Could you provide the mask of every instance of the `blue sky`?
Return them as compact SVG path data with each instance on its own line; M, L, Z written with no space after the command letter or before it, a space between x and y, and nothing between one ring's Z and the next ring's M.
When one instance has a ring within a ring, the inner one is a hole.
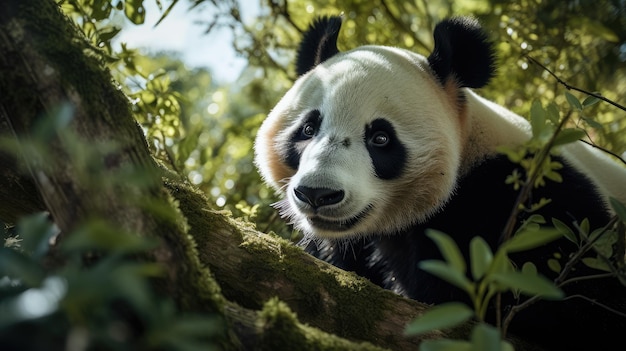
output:
M232 33L227 29L216 29L209 34L203 32L207 29L202 24L198 24L204 16L211 16L210 9L206 6L189 11L189 2L181 1L175 6L170 14L156 27L153 26L159 19L161 14L154 1L143 1L146 8L146 19L143 25L126 24L116 41L128 43L129 48L138 48L155 52L165 50L179 52L183 61L190 66L197 67L201 66L210 68L215 79L220 82L231 82L237 78L246 64L245 60L237 57L232 47ZM242 17L246 20L253 18L258 10L259 0L241 0Z

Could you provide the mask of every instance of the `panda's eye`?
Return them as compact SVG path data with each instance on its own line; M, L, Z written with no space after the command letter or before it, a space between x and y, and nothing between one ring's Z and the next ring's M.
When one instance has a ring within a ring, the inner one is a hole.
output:
M308 122L304 124L304 125L301 129L300 134L303 139L307 139L311 138L315 135L316 131L316 129L315 124L311 123L312 122Z
M370 141L370 142L373 146L382 147L386 146L389 142L390 140L389 136L386 132L382 131L377 131L371 136Z

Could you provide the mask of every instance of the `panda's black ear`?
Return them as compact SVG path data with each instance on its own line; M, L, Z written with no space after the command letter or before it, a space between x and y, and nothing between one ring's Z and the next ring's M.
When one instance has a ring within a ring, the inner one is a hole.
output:
M330 17L321 17L312 23L304 34L297 53L296 66L296 74L300 76L316 66L339 52L337 48L337 40L342 21L342 17L338 16L332 16Z
M486 85L495 72L494 66L495 54L490 41L476 19L465 17L457 17L442 21L434 28L434 50L428 58L428 62L442 84L446 83L450 78L455 79L461 87L479 88Z

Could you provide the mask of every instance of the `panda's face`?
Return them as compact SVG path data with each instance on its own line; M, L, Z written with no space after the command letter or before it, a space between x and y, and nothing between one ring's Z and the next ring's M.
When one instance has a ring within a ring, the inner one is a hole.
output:
M425 57L402 50L376 46L367 46L333 56L302 76L271 112L259 131L255 146L256 156L255 161L264 179L286 197L276 205L281 214L307 235L329 238L342 238L394 232L425 219L443 205L453 191L459 164L463 118L457 101L458 90L444 88L432 74Z

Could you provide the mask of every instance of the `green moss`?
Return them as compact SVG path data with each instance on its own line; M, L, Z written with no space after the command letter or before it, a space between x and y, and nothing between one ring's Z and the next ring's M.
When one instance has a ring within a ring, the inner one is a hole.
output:
M105 67L101 56L80 33L69 20L59 21L59 17L64 17L55 1L10 1L5 7L11 10L3 18L11 18L13 22L0 23L4 32L10 33L19 50L23 50L24 43L32 44L32 53L44 58L44 63L27 62L32 69L45 70L45 72L33 72L37 75L49 77L61 83L64 88L65 97L69 99L74 95L88 102L80 105L85 114L102 116L107 124L134 123L133 118L127 118L131 115L128 101L122 92L114 87L110 73ZM0 80L3 86L22 87L26 89L34 89L30 84L32 77L21 77L16 73L4 75ZM23 101L25 92L18 90L4 92L16 97L2 97L8 101ZM43 109L39 101L34 100L32 105L28 107L34 115L40 114ZM24 126L25 130L31 126Z
M264 281L277 283L287 278L289 287L295 290L283 295L290 295L297 302L296 312L304 322L320 326L328 326L327 332L337 334L347 338L362 339L376 335L373 329L385 314L384 296L385 292L376 288L365 279L331 266L318 265L315 260L303 261L303 250L290 242L275 235L260 233L254 229L253 225L210 210L205 196L196 189L190 186L170 181L166 183L167 188L179 202L180 209L191 225L190 233L201 249L221 244L209 233L218 228L229 228L230 239L235 243L240 242L238 249L244 249L249 252L248 256L236 253L239 260L234 275L238 278L232 283L238 286L229 286L228 282L220 281L221 290L228 299L253 310L265 310L274 305L278 306L275 312L284 312L279 302L257 291L256 286ZM294 315L280 313L280 323L299 325ZM332 311L321 311L319 300L330 298L334 303ZM212 258L203 256L207 250L200 250L200 262L211 262ZM368 318L353 318L361 315L363 311L368 311ZM302 335L306 329L299 329L295 335ZM264 314L268 321L275 320ZM328 316L333 316L333 320L327 321Z
M304 320L315 325L325 325L326 330L348 338L363 339L377 335L373 330L378 322L383 318L385 313L384 296L385 292L374 287L372 283L363 278L331 266L317 265L313 259L308 264L302 261L303 254L302 249L277 236L261 235L255 232L245 233L243 247L253 253L256 258L260 258L263 263L256 262L242 263L241 273L254 277L266 277L273 280L268 274L280 272L290 281L290 286L297 290L290 293L294 300L298 300L297 312ZM319 301L322 299L326 301L333 301L332 311L321 310ZM363 311L368 311L368 315L363 318L353 318L362 315ZM330 315L334 320L327 320Z
M366 342L353 342L324 332L310 326L299 323L296 314L283 302L276 298L268 300L259 314L259 319L260 327L264 332L259 344L258 350L298 350L302 351L317 350L334 350L338 351L343 350L386 350Z
M165 179L164 184L169 193L170 203L177 211L179 226L185 229L182 232L183 237L174 237L172 245L178 245L186 252L182 257L186 257L190 260L186 263L188 266L186 272L193 275L187 279L197 285L193 291L199 291L202 296L198 300L198 296L190 297L190 300L186 300L180 301L189 308L201 301L205 301L213 306L209 307L216 311L224 312L223 311L225 301L222 295L220 287L210 272L209 268L204 265L200 262L199 255L196 242L194 238L189 232L190 228L188 223L193 223L197 225L207 218L206 212L201 211L204 199L201 193L186 184Z
M259 233L252 224L235 219L224 213L211 210L206 196L192 186L173 180L167 180L166 187L178 203L178 207L189 223L190 234L201 250L191 249L190 254L197 254L201 263L213 262L216 258L209 256L209 249L218 245L220 254L230 257L236 256L234 271L215 272L237 278L219 280L221 291L227 299L252 310L261 310L260 318L263 332L263 349L271 350L288 349L300 349L307 343L309 347L302 350L342 349L355 350L355 344L344 339L365 340L377 344L383 343L380 339L376 340L378 333L374 329L386 314L386 305L382 302L387 300L389 292L377 288L366 279L325 264L303 254L303 250L292 243L275 235ZM291 296L296 303L290 309L284 302L267 295L268 288L255 288L264 283L279 284L281 289L293 289L293 291L282 291L279 296ZM221 235L212 235L215 230L228 230L228 244L221 243ZM319 303L322 299L333 302L332 311L322 310ZM358 348L373 349L369 344L359 344ZM324 328L324 332L300 322ZM247 251L249 255L242 254L241 249ZM367 316L363 316L363 311L368 311ZM280 284L286 279L288 284ZM340 335L340 337L333 336L329 333ZM234 248L239 251L230 253Z

